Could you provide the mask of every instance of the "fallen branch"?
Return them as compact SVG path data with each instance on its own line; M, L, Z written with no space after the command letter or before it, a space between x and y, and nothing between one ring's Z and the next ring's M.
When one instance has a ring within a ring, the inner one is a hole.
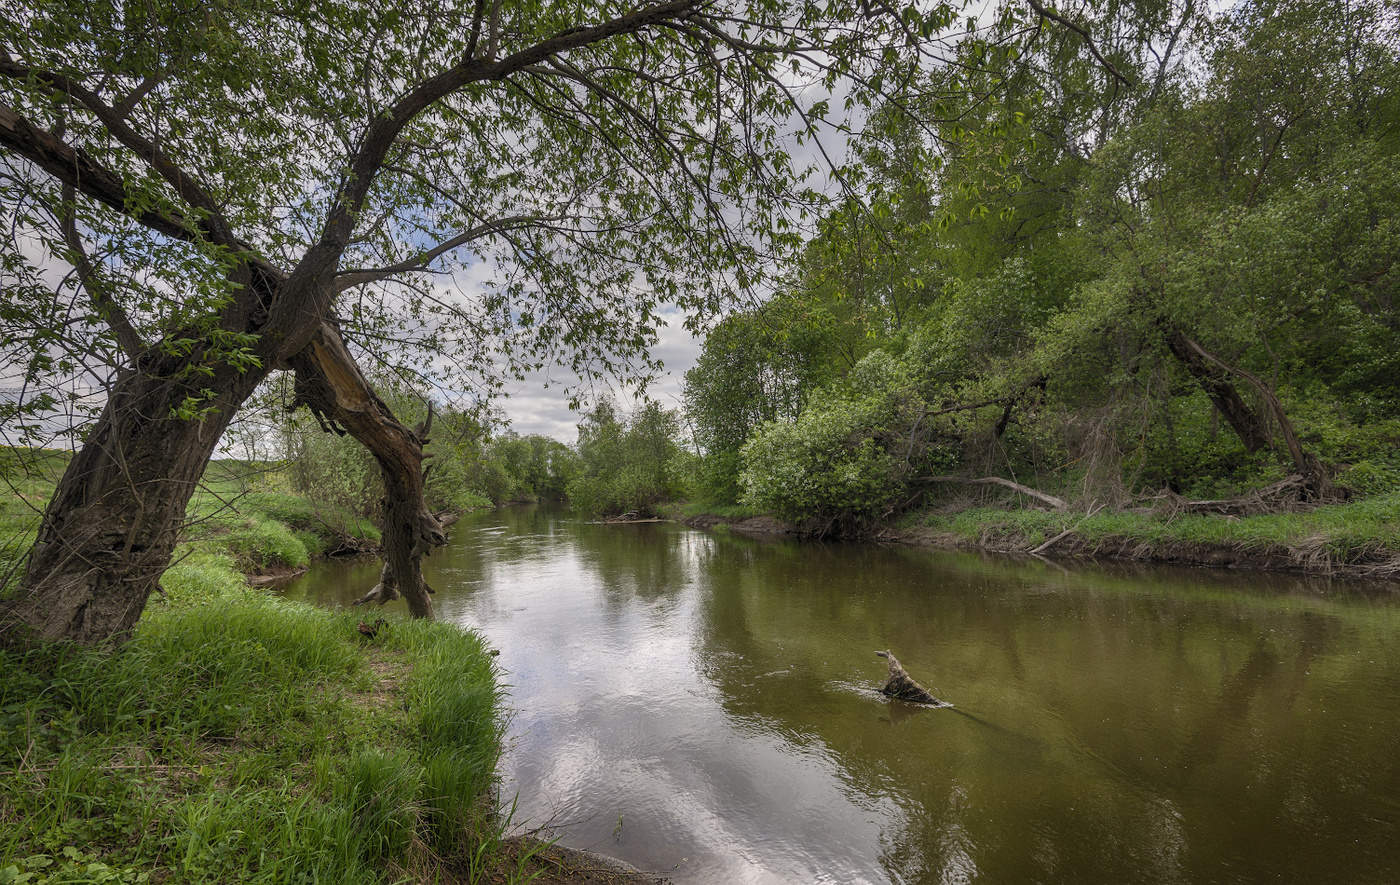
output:
M889 677L886 684L880 691L888 696L909 702L937 705L941 706L946 704L934 696L925 688L909 676L892 653L887 651L875 651L876 655L887 660Z
M1066 529L1028 552L1032 555L1040 555L1060 541L1074 533L1075 528L1071 527Z
M1059 511L1070 509L1068 503L1059 498L1007 479L999 477L986 477L976 478L953 476L934 476L920 478L917 482L945 482L969 484L994 484L1003 486L1036 499Z

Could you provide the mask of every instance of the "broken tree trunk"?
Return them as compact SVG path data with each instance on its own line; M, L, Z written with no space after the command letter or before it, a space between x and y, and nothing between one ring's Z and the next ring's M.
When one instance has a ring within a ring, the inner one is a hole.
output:
M342 428L370 450L379 464L385 487L382 539L384 565L379 582L359 603L374 602L385 603L402 595L413 617L432 618L431 590L422 576L421 559L432 547L446 544L446 535L424 499L423 450L432 416L417 433L402 424L370 387L345 345L337 327L323 322L307 347L289 361L296 374L297 403L307 405L318 418L332 429Z
M1168 342L1173 351L1190 369L1192 365L1202 366L1228 387L1235 400L1243 404L1225 376L1233 375L1242 379L1254 388L1267 405L1283 437L1289 456L1303 482L1302 496L1304 500L1326 500L1336 494L1327 469L1318 458L1304 449L1300 439L1280 400L1270 385L1249 371L1227 363L1173 326L1168 331ZM1229 413L1222 410L1250 451L1256 451ZM1262 420L1249 409L1254 424L1263 427ZM1270 444L1266 430L1263 434L1263 442L1259 449ZM1205 381L1201 381L1203 387L1210 393ZM1178 352L1178 348L1185 352L1185 356Z
M909 702L929 704L944 705L944 702L934 696L925 688L910 677L890 651L875 651L876 655L887 660L889 677L887 683L880 691L888 696Z

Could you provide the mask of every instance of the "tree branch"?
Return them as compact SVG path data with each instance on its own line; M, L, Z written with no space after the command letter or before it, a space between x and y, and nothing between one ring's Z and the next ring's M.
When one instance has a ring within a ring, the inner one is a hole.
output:
M436 259L447 253L485 235L538 223L563 220L562 216L517 215L496 220L472 227L454 237L439 244L414 258L380 268L347 270L337 273L334 288L338 291L387 278L402 273L425 270Z
M59 220L65 242L71 253L70 257L81 284L101 317L113 331L122 350L134 365L137 359L146 347L121 306L112 297L106 286L100 279L88 256L77 231L75 215L75 191L73 185L65 183L63 187L62 204Z
M486 61L467 57L450 69L417 85L406 93L371 123L353 160L345 183L339 191L327 218L320 244L308 252L303 262L315 262L306 269L319 275L330 269L316 264L337 259L352 235L356 219L377 173L402 130L423 111L441 99L474 82L499 80L558 54L623 34L634 33L663 20L684 17L700 4L701 0L667 0L635 11L595 26L568 29L497 61L491 55L495 47L488 45Z
M0 105L0 144L35 164L62 182L73 186L86 195L118 211L155 231L186 242L198 240L198 236L190 221L178 211L151 208L132 211L133 201L121 177L96 161L84 151L65 142L51 131L36 127L11 107Z
M182 200L203 213L199 226L215 244L235 247L234 237L222 211L206 188L192 175L182 169L153 142L136 132L119 112L105 103L99 96L78 82L60 74L29 66L0 55L0 75L23 81L31 80L46 85L68 97L69 101L89 110L116 140L133 151L165 180Z
M918 478L917 482L945 482L969 484L994 484L1003 486L1041 501L1059 511L1067 510L1070 506L1064 500L1005 478L992 476L979 478L973 478L945 475Z
M1132 89L1135 85L1101 54L1087 30L1069 19L1046 7L1036 0L1027 0L1028 5L1038 16L1064 26L1079 35L1084 41L1090 53L1099 63L1103 68L1126 87Z

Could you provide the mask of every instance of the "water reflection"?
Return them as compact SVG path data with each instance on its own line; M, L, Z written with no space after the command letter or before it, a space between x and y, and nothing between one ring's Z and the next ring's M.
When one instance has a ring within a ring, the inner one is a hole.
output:
M465 519L428 566L442 616L482 629L501 652L516 709L505 775L533 822L555 821L566 844L602 850L686 882L1173 881L1393 881L1400 873L1400 759L1391 746L1400 721L1400 607L1360 587L1210 572L1074 567L871 546L771 543L657 525L593 526L539 510L512 510ZM287 592L326 604L342 604L374 582L376 567L368 564L319 567ZM912 675L957 706L933 711L886 701L873 691L885 675L880 648L893 648Z

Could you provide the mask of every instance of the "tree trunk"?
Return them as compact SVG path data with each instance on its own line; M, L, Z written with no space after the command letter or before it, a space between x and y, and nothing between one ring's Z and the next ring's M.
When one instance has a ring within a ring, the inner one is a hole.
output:
M1249 453L1270 447L1270 437L1264 420L1240 395L1230 377L1231 372L1217 359L1175 326L1163 323L1163 330L1169 349L1197 382L1235 431Z
M422 576L421 559L432 547L447 543L441 526L424 499L423 452L428 424L418 434L401 424L368 385L335 326L324 322L306 349L289 361L296 372L297 403L307 405L315 415L332 429L343 428L369 449L379 464L385 487L382 541L385 564L378 585L360 601L386 603L402 594L413 617L432 618L431 590Z
M1262 428L1263 422L1253 410L1244 405L1228 379L1228 375L1235 375L1250 384L1267 404L1278 426L1295 469L1303 481L1302 496L1305 500L1325 500L1334 496L1336 491L1326 468L1316 456L1306 451L1280 400L1270 385L1249 371L1226 363L1180 330L1173 327L1168 330L1168 343L1172 350L1188 367L1210 394L1211 390L1192 367L1194 365L1211 374L1248 413L1254 424ZM1239 433L1249 451L1256 451L1229 413L1221 410ZM1268 437L1264 433L1264 445L1268 445Z
M243 373L221 365L211 377L190 376L186 360L155 360L148 355L136 370L119 377L95 426L66 469L45 512L18 593L0 604L0 636L95 643L128 635L169 563L190 500L225 428L268 370L254 367ZM371 390L333 326L322 325L308 347L291 360L298 377L298 392L321 417L342 425L373 452L381 467L386 489L383 537L386 582L382 602L402 593L414 617L432 617L430 591L421 575L421 556L432 546L445 543L443 531L423 499L422 438L401 424ZM198 421L170 417L191 396L206 388L216 391L213 400L197 404L203 415ZM171 380L198 377L198 382Z
M242 375L225 366L192 386L218 390L213 401L198 404L204 415L199 421L170 417L195 391L189 382L174 381L184 361L152 359L149 352L137 369L119 377L94 428L68 465L46 509L18 593L0 605L0 635L94 643L128 634L168 565L190 498L219 439L239 407L267 372L255 368Z

